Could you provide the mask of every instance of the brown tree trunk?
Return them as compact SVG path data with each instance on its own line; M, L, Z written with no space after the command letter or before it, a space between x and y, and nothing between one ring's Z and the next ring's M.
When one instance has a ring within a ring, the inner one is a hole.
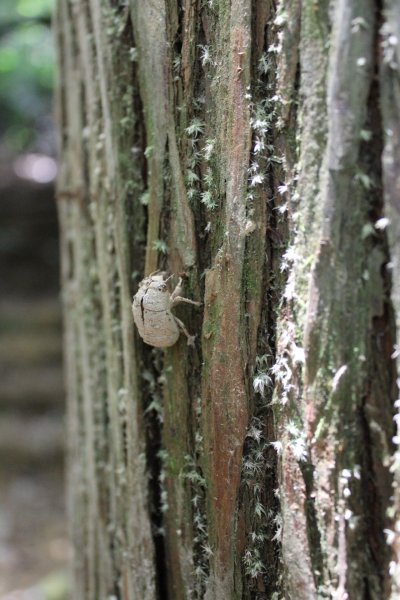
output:
M393 444L396 385L396 315L400 314L399 230L400 166L399 131L400 105L399 66L400 12L394 0L320 0L128 0L58 0L55 21L59 68L57 105L61 142L61 171L58 188L62 243L68 415L70 517L75 553L75 600L125 599L361 599L400 598L400 547L395 521L400 509L398 463ZM187 346L184 337L165 351L144 345L134 328L130 305L142 277L157 269L186 274L185 294L204 305L175 310L196 338L195 349Z

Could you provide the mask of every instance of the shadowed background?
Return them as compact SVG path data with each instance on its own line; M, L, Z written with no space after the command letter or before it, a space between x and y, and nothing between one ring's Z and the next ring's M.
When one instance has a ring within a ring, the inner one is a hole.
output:
M61 319L59 299L58 230L54 188L57 167L55 159L56 145L52 116L52 98L54 53L51 26L52 0L2 0L0 6L0 337L0 600L61 600L67 598L67 578L65 566L68 560L69 550L66 534L63 464L64 441L63 420L63 390L61 364Z

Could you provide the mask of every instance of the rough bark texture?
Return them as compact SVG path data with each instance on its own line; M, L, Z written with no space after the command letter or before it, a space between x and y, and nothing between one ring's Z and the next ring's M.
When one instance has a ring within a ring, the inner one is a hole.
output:
M71 533L75 548L75 599L293 599L399 599L400 591L400 460L393 444L396 388L396 326L400 313L400 103L399 70L400 11L395 0L279 0L58 0L55 23L59 62L58 109L61 143L61 171L58 188L62 243L67 386ZM187 348L184 339L162 352L144 345L134 330L130 304L141 277L157 269L186 274L186 295L203 302L202 310L188 306L175 312L197 336L195 348Z

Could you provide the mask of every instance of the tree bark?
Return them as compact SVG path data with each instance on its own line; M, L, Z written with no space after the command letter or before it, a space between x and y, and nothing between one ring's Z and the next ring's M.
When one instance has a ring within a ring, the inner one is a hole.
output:
M400 474L394 424L397 394L396 371L400 306L399 205L399 65L400 14L395 1L361 0L229 0L58 0L55 18L58 65L57 109L61 143L58 191L61 237L68 419L68 486L76 600L123 599L366 599L400 599ZM158 269L185 276L185 295L204 304L175 310L196 337L195 348L187 347L184 337L164 351L144 345L134 328L130 304L142 277Z

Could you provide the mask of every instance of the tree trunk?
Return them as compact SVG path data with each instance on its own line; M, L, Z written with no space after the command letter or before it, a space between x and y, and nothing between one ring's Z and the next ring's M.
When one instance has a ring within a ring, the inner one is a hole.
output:
M395 0L279 0L58 0L55 20L59 73L57 104L61 143L61 168L58 191L61 232L69 454L68 483L76 600L235 599L400 599L400 471L393 420L396 396L396 319L400 314L400 92L399 69L400 11ZM134 328L130 304L142 277L158 269L185 276L185 296L203 302L203 308L186 307L175 311L196 338L195 348L187 346L183 335L173 347L162 350L145 345Z

